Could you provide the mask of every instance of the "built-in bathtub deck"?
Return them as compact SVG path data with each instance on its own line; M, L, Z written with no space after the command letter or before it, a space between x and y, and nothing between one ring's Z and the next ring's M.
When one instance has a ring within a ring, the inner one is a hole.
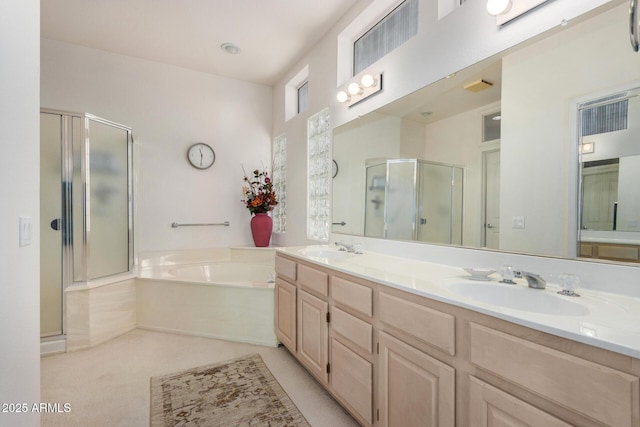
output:
M136 328L146 329L223 339L269 346L277 346L274 328L274 288L270 281L274 276L275 250L268 248L224 248L140 253L134 274L103 279L83 285L74 286L66 290L66 312L67 352L92 347ZM215 272L221 275L221 280L216 280ZM207 272L199 277L197 271Z

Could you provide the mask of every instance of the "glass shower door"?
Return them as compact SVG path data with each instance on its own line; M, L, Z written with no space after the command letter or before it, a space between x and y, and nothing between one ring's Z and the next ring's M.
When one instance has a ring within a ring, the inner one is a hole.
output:
M89 158L88 185L89 196L86 209L90 211L87 220L87 245L88 249L87 274L89 280L130 271L130 245L129 238L130 224L128 163L129 165L129 130L90 118L87 118L89 141Z
M63 208L62 199L63 195L62 164L62 115L41 113L40 118L40 253L40 302L41 310L40 323L41 337L60 335L63 329L62 324L62 247L63 243L62 226Z

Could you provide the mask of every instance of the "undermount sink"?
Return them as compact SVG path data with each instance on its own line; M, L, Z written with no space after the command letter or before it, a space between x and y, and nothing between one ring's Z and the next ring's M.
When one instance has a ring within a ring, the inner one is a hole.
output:
M548 290L533 289L519 285L509 285L505 284L467 281L468 282L456 282L446 286L448 290L463 297L476 301L496 306L534 313L570 316L583 316L589 314L589 309L580 303L559 295Z
M328 259L344 259L350 257L355 255L346 251L340 251L336 249L326 248L307 248L300 251L303 255L311 257L321 258Z

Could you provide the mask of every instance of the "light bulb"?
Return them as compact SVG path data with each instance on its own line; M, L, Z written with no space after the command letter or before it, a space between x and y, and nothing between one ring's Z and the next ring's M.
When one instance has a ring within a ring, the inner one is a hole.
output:
M355 82L348 85L347 90L350 95L357 95L362 93L362 88Z
M361 83L362 87L367 88L372 87L377 85L377 80L370 74L364 74L361 79Z
M511 0L487 0L487 4L486 6L488 13L495 16L506 13L510 10L511 6Z
M344 91L339 91L336 96L337 101L341 103L347 102L350 98L348 94Z

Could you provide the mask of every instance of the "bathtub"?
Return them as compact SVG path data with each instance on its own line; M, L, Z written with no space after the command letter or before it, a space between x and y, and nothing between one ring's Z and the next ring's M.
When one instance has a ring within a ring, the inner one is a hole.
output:
M136 292L137 328L215 338L275 347L278 343L275 333L274 286L273 280L275 276L274 265L275 253L274 249L252 248L228 248L224 249L145 253L140 256Z

